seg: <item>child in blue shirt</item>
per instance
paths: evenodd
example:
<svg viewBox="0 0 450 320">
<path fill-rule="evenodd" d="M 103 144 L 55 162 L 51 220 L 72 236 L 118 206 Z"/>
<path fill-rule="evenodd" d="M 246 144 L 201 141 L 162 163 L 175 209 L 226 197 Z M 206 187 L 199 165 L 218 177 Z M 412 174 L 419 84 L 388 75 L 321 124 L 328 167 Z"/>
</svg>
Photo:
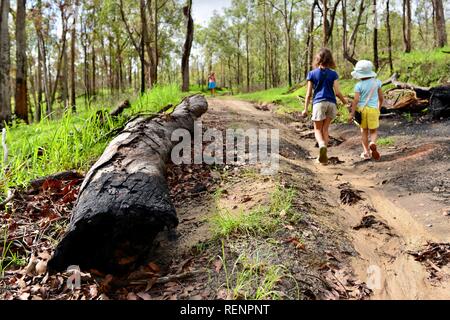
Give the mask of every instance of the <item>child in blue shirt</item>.
<svg viewBox="0 0 450 320">
<path fill-rule="evenodd" d="M 377 149 L 376 141 L 378 136 L 379 118 L 381 109 L 383 102 L 383 93 L 381 89 L 381 81 L 376 79 L 377 75 L 373 70 L 373 65 L 371 61 L 361 60 L 355 66 L 352 76 L 356 79 L 360 80 L 355 87 L 355 97 L 352 104 L 351 113 L 348 121 L 352 123 L 357 109 L 361 114 L 361 137 L 363 148 L 362 158 L 366 160 L 370 159 L 371 157 L 377 161 L 381 159 L 381 156 Z M 369 144 L 369 134 L 371 142 Z"/>
<path fill-rule="evenodd" d="M 313 106 L 312 119 L 314 126 L 315 137 L 319 145 L 320 150 L 318 160 L 322 164 L 328 164 L 327 148 L 329 140 L 329 127 L 332 121 L 337 116 L 336 95 L 345 104 L 347 104 L 347 100 L 342 94 L 340 90 L 338 81 L 339 77 L 336 71 L 331 70 L 337 68 L 330 49 L 322 48 L 317 55 L 314 62 L 315 69 L 310 72 L 307 77 L 308 82 L 305 103 L 305 107 L 302 116 L 307 118 L 308 112 L 308 108 L 312 98 Z"/>
</svg>

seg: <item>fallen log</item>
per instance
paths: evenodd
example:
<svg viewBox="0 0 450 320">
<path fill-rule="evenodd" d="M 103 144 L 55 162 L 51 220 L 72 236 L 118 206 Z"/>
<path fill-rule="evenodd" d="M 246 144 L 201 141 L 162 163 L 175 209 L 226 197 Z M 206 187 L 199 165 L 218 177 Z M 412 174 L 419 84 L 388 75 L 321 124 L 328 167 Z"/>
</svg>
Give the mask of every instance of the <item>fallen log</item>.
<svg viewBox="0 0 450 320">
<path fill-rule="evenodd" d="M 397 101 L 387 109 L 405 109 L 405 111 L 414 110 L 422 110 L 428 107 L 430 115 L 434 119 L 445 118 L 450 117 L 450 86 L 422 87 L 411 84 L 398 81 L 399 73 L 394 73 L 391 78 L 384 82 L 383 86 L 392 83 L 397 89 L 410 90 L 414 92 L 414 96 Z"/>
<path fill-rule="evenodd" d="M 301 82 L 297 84 L 296 84 L 290 88 L 289 89 L 289 90 L 282 94 L 284 95 L 291 94 L 293 93 L 307 84 L 307 81 L 303 81 Z"/>
<path fill-rule="evenodd" d="M 114 273 L 128 270 L 137 266 L 145 261 L 151 251 L 155 237 L 165 229 L 174 230 L 178 224 L 175 209 L 170 197 L 165 175 L 165 165 L 169 160 L 171 150 L 174 144 L 171 140 L 172 131 L 182 128 L 193 132 L 194 121 L 207 111 L 208 105 L 204 96 L 196 95 L 185 99 L 177 106 L 172 114 L 151 119 L 141 117 L 127 124 L 125 128 L 108 146 L 101 157 L 89 171 L 80 189 L 78 199 L 72 214 L 68 230 L 58 245 L 53 256 L 48 265 L 50 271 L 62 271 L 72 264 L 86 270 L 91 269 Z"/>
<path fill-rule="evenodd" d="M 123 113 L 124 110 L 131 107 L 131 102 L 130 104 L 129 100 L 125 100 L 113 110 L 109 113 L 111 115 L 109 116 L 115 117 Z"/>
</svg>

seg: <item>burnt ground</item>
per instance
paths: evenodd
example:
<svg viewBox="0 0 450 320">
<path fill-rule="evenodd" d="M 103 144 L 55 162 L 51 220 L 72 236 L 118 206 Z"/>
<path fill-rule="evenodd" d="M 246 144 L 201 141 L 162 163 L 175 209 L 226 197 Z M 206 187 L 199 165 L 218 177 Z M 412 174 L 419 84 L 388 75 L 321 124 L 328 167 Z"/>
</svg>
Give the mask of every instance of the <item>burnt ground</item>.
<svg viewBox="0 0 450 320">
<path fill-rule="evenodd" d="M 356 127 L 349 125 L 332 125 L 333 145 L 330 149 L 331 163 L 327 166 L 317 165 L 314 160 L 317 152 L 309 123 L 291 116 L 278 116 L 269 110 L 259 110 L 250 103 L 228 99 L 210 99 L 210 110 L 202 119 L 204 128 L 253 128 L 280 129 L 280 167 L 276 175 L 261 175 L 261 165 L 203 165 L 168 166 L 168 181 L 180 222 L 177 241 L 169 241 L 166 234 L 161 234 L 147 265 L 127 275 L 106 275 L 94 270 L 82 270 L 82 289 L 72 291 L 65 286 L 69 274 L 47 275 L 45 264 L 64 228 L 79 185 L 79 180 L 51 184 L 28 196 L 16 198 L 2 218 L 12 219 L 14 211 L 20 211 L 23 218 L 15 227 L 15 249 L 26 247 L 27 266 L 11 268 L 0 282 L 2 299 L 194 299 L 426 299 L 448 299 L 450 286 L 448 250 L 450 218 L 447 214 L 449 186 L 449 122 L 423 123 L 410 122 L 400 116 L 382 121 L 380 136 L 393 138 L 393 145 L 379 147 L 383 156 L 381 162 L 359 161 L 359 139 Z M 39 208 L 32 219 L 28 219 L 26 203 Z M 22 233 L 34 235 L 31 239 L 21 238 Z M 36 257 L 30 258 L 32 250 Z"/>
</svg>

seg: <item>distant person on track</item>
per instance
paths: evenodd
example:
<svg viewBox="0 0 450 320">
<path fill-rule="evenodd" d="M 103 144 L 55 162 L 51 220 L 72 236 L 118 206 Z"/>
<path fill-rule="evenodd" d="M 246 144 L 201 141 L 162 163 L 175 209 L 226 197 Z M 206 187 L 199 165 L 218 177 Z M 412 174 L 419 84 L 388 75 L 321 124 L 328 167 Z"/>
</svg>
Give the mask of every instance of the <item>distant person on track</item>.
<svg viewBox="0 0 450 320">
<path fill-rule="evenodd" d="M 351 113 L 349 117 L 350 124 L 355 118 L 355 113 L 360 111 L 360 119 L 361 137 L 363 149 L 361 156 L 362 159 L 367 160 L 372 158 L 377 161 L 381 159 L 381 156 L 377 149 L 376 141 L 377 143 L 380 112 L 384 100 L 381 88 L 382 82 L 377 79 L 377 75 L 373 70 L 373 65 L 371 61 L 365 60 L 361 60 L 356 64 L 353 72 L 352 73 L 353 78 L 360 80 L 355 87 L 355 97 L 352 103 Z M 370 137 L 370 144 L 369 141 L 369 135 Z"/>
<path fill-rule="evenodd" d="M 209 75 L 208 80 L 208 88 L 211 92 L 211 96 L 215 97 L 216 81 L 215 73 L 213 72 Z"/>
<path fill-rule="evenodd" d="M 315 137 L 319 146 L 319 156 L 317 160 L 322 164 L 326 165 L 328 161 L 327 149 L 329 140 L 329 127 L 332 121 L 337 116 L 336 95 L 345 104 L 347 104 L 347 100 L 341 93 L 338 81 L 339 77 L 337 72 L 333 70 L 336 66 L 331 51 L 326 48 L 322 48 L 316 56 L 313 65 L 315 69 L 308 73 L 307 80 L 307 90 L 305 102 L 305 107 L 302 115 L 305 119 L 308 115 L 308 110 L 311 99 L 313 104 L 312 119 L 314 123 L 314 129 Z"/>
</svg>

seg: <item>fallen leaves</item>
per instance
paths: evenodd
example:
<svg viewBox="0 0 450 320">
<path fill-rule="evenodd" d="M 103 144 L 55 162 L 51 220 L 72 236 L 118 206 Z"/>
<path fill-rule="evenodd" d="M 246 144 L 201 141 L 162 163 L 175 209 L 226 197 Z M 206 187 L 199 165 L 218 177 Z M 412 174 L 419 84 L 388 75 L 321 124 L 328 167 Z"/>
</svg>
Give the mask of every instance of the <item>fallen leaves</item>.
<svg viewBox="0 0 450 320">
<path fill-rule="evenodd" d="M 223 266 L 223 263 L 221 259 L 216 259 L 214 263 L 214 269 L 216 273 L 219 273 Z"/>
<path fill-rule="evenodd" d="M 441 279 L 445 276 L 450 276 L 450 274 L 447 274 L 441 269 L 450 263 L 450 243 L 431 243 L 431 242 L 426 245 L 426 247 L 419 251 L 409 251 L 408 253 L 414 257 L 416 261 L 418 261 L 424 264 L 430 274 L 430 279 Z"/>
<path fill-rule="evenodd" d="M 368 288 L 366 284 L 355 277 L 351 268 L 347 265 L 341 263 L 339 258 L 332 254 L 327 255 L 334 262 L 326 262 L 321 268 L 323 275 L 322 281 L 326 282 L 329 290 L 324 292 L 322 298 L 326 300 L 351 299 L 362 300 L 367 299 L 373 291 Z"/>
<path fill-rule="evenodd" d="M 362 200 L 362 199 L 361 195 L 362 191 L 352 189 L 351 185 L 348 183 L 344 183 L 340 185 L 339 184 L 340 194 L 340 199 L 341 203 L 352 206 Z"/>
<path fill-rule="evenodd" d="M 290 238 L 289 238 L 283 242 L 288 243 L 290 243 L 294 245 L 297 249 L 304 251 L 306 251 L 306 247 L 304 243 L 298 239 L 294 237 Z"/>
</svg>

